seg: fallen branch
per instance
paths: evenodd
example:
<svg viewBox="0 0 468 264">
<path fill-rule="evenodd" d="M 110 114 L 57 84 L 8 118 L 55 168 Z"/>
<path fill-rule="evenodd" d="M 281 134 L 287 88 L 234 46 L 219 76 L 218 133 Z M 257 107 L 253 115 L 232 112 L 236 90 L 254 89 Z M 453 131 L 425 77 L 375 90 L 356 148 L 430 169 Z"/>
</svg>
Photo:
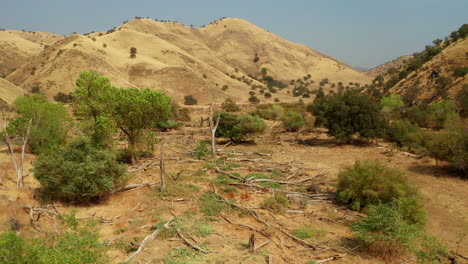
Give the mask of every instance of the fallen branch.
<svg viewBox="0 0 468 264">
<path fill-rule="evenodd" d="M 147 245 L 149 243 L 155 239 L 162 231 L 165 227 L 166 229 L 169 227 L 169 223 L 175 218 L 173 217 L 161 227 L 156 230 L 151 234 L 144 238 L 139 247 L 132 255 L 127 258 L 124 262 L 130 262 L 136 255 L 140 254 Z"/>
<path fill-rule="evenodd" d="M 118 188 L 111 193 L 113 194 L 130 190 L 139 189 L 145 187 L 159 184 L 161 182 L 151 182 L 151 183 L 133 184 L 128 185 Z"/>
<path fill-rule="evenodd" d="M 342 258 L 348 254 L 343 254 L 341 255 L 336 255 L 332 257 L 326 259 L 320 260 L 315 260 L 315 262 L 316 264 L 323 263 L 334 260 L 338 260 Z"/>
<path fill-rule="evenodd" d="M 179 237 L 188 245 L 194 249 L 203 253 L 207 254 L 208 252 L 196 245 L 190 242 L 184 237 L 180 231 L 181 230 L 177 228 L 176 231 Z"/>
</svg>

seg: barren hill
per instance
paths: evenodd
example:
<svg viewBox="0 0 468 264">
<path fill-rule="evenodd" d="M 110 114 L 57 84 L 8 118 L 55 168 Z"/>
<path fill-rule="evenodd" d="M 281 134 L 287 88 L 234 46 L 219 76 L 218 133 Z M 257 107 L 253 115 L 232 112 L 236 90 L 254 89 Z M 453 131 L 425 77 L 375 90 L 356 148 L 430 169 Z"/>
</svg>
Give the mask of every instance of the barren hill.
<svg viewBox="0 0 468 264">
<path fill-rule="evenodd" d="M 463 86 L 468 84 L 468 82 L 464 76 L 457 76 L 454 73 L 456 68 L 464 67 L 468 67 L 468 58 L 467 54 L 468 48 L 468 39 L 461 39 L 444 49 L 437 55 L 426 63 L 418 70 L 411 73 L 404 79 L 403 79 L 390 89 L 390 93 L 403 94 L 407 93 L 408 89 L 414 87 L 418 87 L 416 98 L 417 101 L 421 101 L 430 102 L 446 94 L 453 98 L 456 94 Z M 441 78 L 444 79 L 442 83 Z"/>
<path fill-rule="evenodd" d="M 367 75 L 372 77 L 383 76 L 387 74 L 388 70 L 393 68 L 397 70 L 399 70 L 407 63 L 409 59 L 413 57 L 414 56 L 409 55 L 408 56 L 404 56 L 398 57 L 398 58 L 378 66 L 366 72 Z"/>
<path fill-rule="evenodd" d="M 94 70 L 109 77 L 115 86 L 147 88 L 162 90 L 180 102 L 185 95 L 192 95 L 203 103 L 209 102 L 210 91 L 214 91 L 217 98 L 231 97 L 240 102 L 247 102 L 251 85 L 262 85 L 248 76 L 260 76 L 261 68 L 266 68 L 269 76 L 287 83 L 311 74 L 316 83 L 325 78 L 333 82 L 353 82 L 363 84 L 369 83 L 371 78 L 334 59 L 319 53 L 305 46 L 287 41 L 242 19 L 226 18 L 201 28 L 196 28 L 172 22 L 160 22 L 149 19 L 135 19 L 109 32 L 95 33 L 85 36 L 76 34 L 59 41 L 44 50 L 31 61 L 7 77 L 10 82 L 29 90 L 34 85 L 42 86 L 42 91 L 51 97 L 59 92 L 67 93 L 74 90 L 74 83 L 80 72 L 86 70 Z M 271 102 L 276 98 L 286 101 L 298 100 L 282 90 L 269 99 L 261 97 L 262 102 Z M 130 57 L 131 47 L 137 48 L 135 58 Z M 229 85 L 227 91 L 220 88 L 225 85 Z"/>
<path fill-rule="evenodd" d="M 3 101 L 9 104 L 13 103 L 16 97 L 26 94 L 27 92 L 23 89 L 9 82 L 2 78 L 0 78 L 0 101 Z"/>
<path fill-rule="evenodd" d="M 19 68 L 28 62 L 34 56 L 40 53 L 45 47 L 53 44 L 57 41 L 63 39 L 64 37 L 56 34 L 43 32 L 31 32 L 11 30 L 0 30 L 0 77 L 4 78 L 13 71 Z"/>
</svg>

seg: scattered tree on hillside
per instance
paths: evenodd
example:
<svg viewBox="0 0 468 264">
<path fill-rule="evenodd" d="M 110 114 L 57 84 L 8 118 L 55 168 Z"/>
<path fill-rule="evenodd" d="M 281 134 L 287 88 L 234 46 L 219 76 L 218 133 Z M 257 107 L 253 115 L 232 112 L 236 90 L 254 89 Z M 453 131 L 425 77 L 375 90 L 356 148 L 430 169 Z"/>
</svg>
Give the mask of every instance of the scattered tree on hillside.
<svg viewBox="0 0 468 264">
<path fill-rule="evenodd" d="M 187 95 L 185 96 L 184 97 L 184 104 L 187 105 L 196 105 L 198 103 L 197 99 L 196 99 L 191 95 Z"/>
</svg>

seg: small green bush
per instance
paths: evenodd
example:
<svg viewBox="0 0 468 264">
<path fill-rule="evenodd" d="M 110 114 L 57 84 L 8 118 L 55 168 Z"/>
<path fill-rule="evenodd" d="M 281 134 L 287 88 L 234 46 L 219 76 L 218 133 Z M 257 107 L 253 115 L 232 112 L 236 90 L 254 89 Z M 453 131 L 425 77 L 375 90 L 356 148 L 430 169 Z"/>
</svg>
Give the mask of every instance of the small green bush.
<svg viewBox="0 0 468 264">
<path fill-rule="evenodd" d="M 226 209 L 227 205 L 218 199 L 218 195 L 212 192 L 207 192 L 202 195 L 201 200 L 201 210 L 205 215 L 210 216 L 215 216 L 219 215 L 222 211 Z"/>
<path fill-rule="evenodd" d="M 262 133 L 266 130 L 267 126 L 264 120 L 257 116 L 246 115 L 240 116 L 231 113 L 223 112 L 216 113 L 214 118 L 216 119 L 219 114 L 221 116 L 218 128 L 216 132 L 216 137 L 221 137 L 228 138 L 235 142 L 239 142 L 254 138 L 256 136 Z"/>
<path fill-rule="evenodd" d="M 227 98 L 222 104 L 221 107 L 224 111 L 229 112 L 236 112 L 240 110 L 240 109 L 237 105 L 231 98 Z"/>
<path fill-rule="evenodd" d="M 387 139 L 398 144 L 399 147 L 407 146 L 408 147 L 412 146 L 414 141 L 412 140 L 410 136 L 412 133 L 416 133 L 421 132 L 419 128 L 413 125 L 408 121 L 404 120 L 396 120 L 392 122 L 391 122 L 388 127 L 386 131 L 386 135 Z"/>
<path fill-rule="evenodd" d="M 51 235 L 46 238 L 33 236 L 24 238 L 12 231 L 8 231 L 4 233 L 0 234 L 0 263 L 23 264 L 52 264 L 75 263 L 87 263 L 94 264 L 108 263 L 109 259 L 106 255 L 106 246 L 99 241 L 99 233 L 96 227 L 92 223 L 82 227 L 75 225 L 70 225 L 66 228 L 61 228 L 61 233 L 59 236 Z"/>
<path fill-rule="evenodd" d="M 89 141 L 83 138 L 78 138 L 64 147 L 58 147 L 49 155 L 41 154 L 33 164 L 34 177 L 41 183 L 41 193 L 45 199 L 54 199 L 77 203 L 94 201 L 106 197 L 113 190 L 125 180 L 125 167 L 117 162 L 115 154 L 108 151 L 97 149 L 89 143 Z"/>
<path fill-rule="evenodd" d="M 210 153 L 210 151 L 208 149 L 208 143 L 205 141 L 199 141 L 197 145 L 192 153 L 192 156 L 199 160 L 203 159 L 209 155 Z"/>
<path fill-rule="evenodd" d="M 361 210 L 371 205 L 381 203 L 387 203 L 397 199 L 401 201 L 402 209 L 404 213 L 404 217 L 413 223 L 421 224 L 425 224 L 425 214 L 422 207 L 417 190 L 407 182 L 407 178 L 401 171 L 387 167 L 376 161 L 365 160 L 367 161 L 358 161 L 352 166 L 346 168 L 339 173 L 338 180 L 336 198 L 338 202 L 349 205 L 352 210 Z"/>
<path fill-rule="evenodd" d="M 170 129 L 175 129 L 183 125 L 182 124 L 182 123 L 171 119 L 170 120 L 164 121 L 160 121 L 155 124 L 156 129 L 157 128 L 160 128 L 165 131 L 166 131 Z"/>
<path fill-rule="evenodd" d="M 195 105 L 199 102 L 191 95 L 186 95 L 188 96 L 184 96 L 184 104 L 187 105 Z"/>
<path fill-rule="evenodd" d="M 266 199 L 261 203 L 260 207 L 264 209 L 272 211 L 276 213 L 278 213 L 282 212 L 287 208 L 291 205 L 290 204 L 288 198 L 282 195 L 278 194 L 277 194 L 273 197 L 271 197 Z"/>
<path fill-rule="evenodd" d="M 325 235 L 326 231 L 322 229 L 319 229 L 313 225 L 304 225 L 297 227 L 293 232 L 295 236 L 301 239 L 305 239 L 315 237 L 320 237 L 324 235 Z"/>
<path fill-rule="evenodd" d="M 281 118 L 282 126 L 288 131 L 297 131 L 301 128 L 305 126 L 306 123 L 302 114 L 295 112 L 286 112 Z"/>
</svg>

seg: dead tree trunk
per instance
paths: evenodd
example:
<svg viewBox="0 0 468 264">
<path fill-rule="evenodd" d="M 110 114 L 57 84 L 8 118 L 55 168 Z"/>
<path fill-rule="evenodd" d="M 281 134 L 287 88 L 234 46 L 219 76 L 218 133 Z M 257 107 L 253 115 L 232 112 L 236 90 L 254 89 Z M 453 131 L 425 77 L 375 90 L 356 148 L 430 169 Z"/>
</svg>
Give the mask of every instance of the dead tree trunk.
<svg viewBox="0 0 468 264">
<path fill-rule="evenodd" d="M 209 122 L 209 126 L 211 133 L 211 142 L 212 154 L 212 158 L 215 159 L 216 157 L 216 147 L 215 134 L 219 124 L 220 119 L 220 115 L 217 116 L 216 121 L 215 123 L 213 119 L 214 115 L 214 95 L 212 95 L 212 102 L 210 108 Z"/>
<path fill-rule="evenodd" d="M 17 180 L 17 186 L 18 188 L 23 186 L 23 170 L 26 146 L 29 138 L 31 128 L 32 120 L 29 121 L 26 133 L 24 134 L 22 139 L 23 141 L 22 147 L 20 164 L 18 166 L 15 156 L 11 140 L 8 134 L 7 129 L 6 121 L 4 118 L 4 140 L 7 146 L 12 159 L 12 162 L 16 172 Z"/>
<path fill-rule="evenodd" d="M 249 240 L 249 253 L 254 253 L 255 249 L 255 237 L 254 233 L 252 233 Z"/>
<path fill-rule="evenodd" d="M 160 168 L 161 186 L 161 190 L 164 190 L 166 187 L 165 176 L 165 172 L 164 155 L 164 141 L 163 139 L 160 143 Z"/>
</svg>

